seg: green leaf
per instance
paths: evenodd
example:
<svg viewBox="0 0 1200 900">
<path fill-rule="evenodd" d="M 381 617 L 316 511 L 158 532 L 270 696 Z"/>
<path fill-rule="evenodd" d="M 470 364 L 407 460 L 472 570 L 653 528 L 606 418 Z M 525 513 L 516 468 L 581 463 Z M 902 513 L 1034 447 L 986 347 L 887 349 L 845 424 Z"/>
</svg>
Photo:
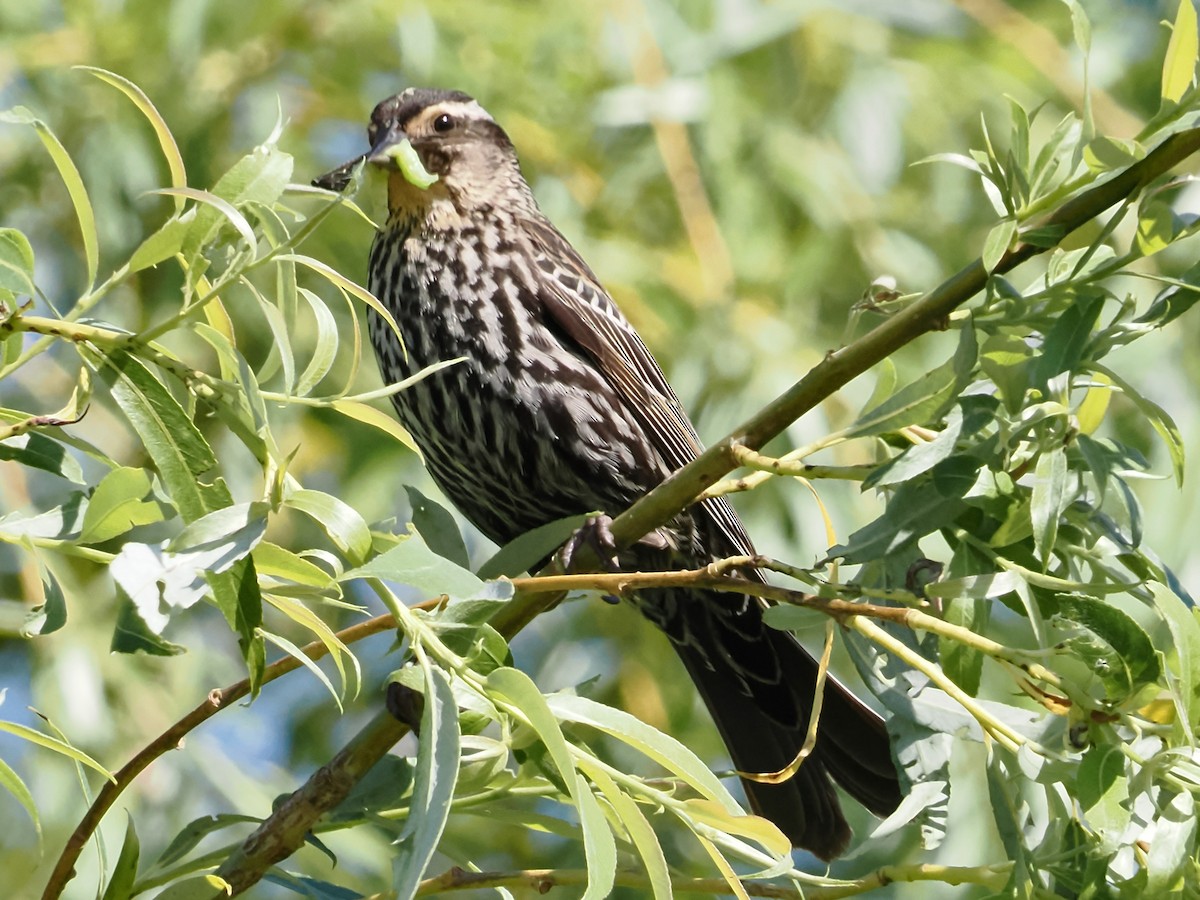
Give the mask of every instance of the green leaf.
<svg viewBox="0 0 1200 900">
<path fill-rule="evenodd" d="M 580 817 L 588 876 L 588 884 L 582 900 L 605 900 L 610 897 L 615 883 L 617 860 L 615 838 L 606 818 L 595 797 L 581 776 L 575 773 L 573 779 L 577 785 L 574 797 Z"/>
<path fill-rule="evenodd" d="M 116 653 L 131 653 L 140 652 L 155 656 L 173 656 L 185 653 L 187 648 L 168 641 L 152 631 L 140 615 L 132 601 L 118 585 L 118 596 L 122 598 L 110 645 L 110 651 Z"/>
<path fill-rule="evenodd" d="M 53 751 L 90 768 L 101 774 L 110 782 L 115 782 L 115 776 L 86 753 L 57 738 L 16 723 L 0 720 L 0 732 L 8 733 L 45 749 Z"/>
<path fill-rule="evenodd" d="M 431 861 L 447 822 L 459 769 L 460 745 L 457 705 L 448 677 L 441 669 L 433 666 L 423 654 L 418 654 L 425 681 L 424 701 L 410 813 L 401 832 L 393 866 L 394 877 L 392 891 L 397 900 L 409 900 L 414 897 L 420 881 Z"/>
<path fill-rule="evenodd" d="M 131 257 L 129 263 L 130 272 L 134 273 L 155 266 L 179 253 L 192 223 L 179 218 L 171 218 L 156 231 L 143 240 Z M 182 196 L 177 201 L 182 205 Z"/>
<path fill-rule="evenodd" d="M 103 896 L 103 900 L 126 900 L 131 896 L 137 873 L 140 854 L 140 844 L 132 816 L 128 816 L 125 838 L 118 858 Z"/>
<path fill-rule="evenodd" d="M 0 443 L 0 460 L 11 461 L 52 473 L 77 484 L 87 484 L 79 463 L 70 453 L 63 443 L 39 433 L 34 432 L 15 436 Z"/>
<path fill-rule="evenodd" d="M 977 649 L 959 641 L 940 637 L 938 641 L 938 656 L 944 672 L 971 697 L 978 694 L 982 672 L 983 654 Z M 943 609 L 943 619 L 949 623 L 962 626 L 978 634 L 985 633 L 990 617 L 990 607 L 980 600 L 968 597 L 958 597 L 947 602 Z"/>
<path fill-rule="evenodd" d="M 172 865 L 181 860 L 207 836 L 220 830 L 239 824 L 261 824 L 261 819 L 248 816 L 231 814 L 220 814 L 203 816 L 191 821 L 179 831 L 154 863 L 155 868 L 162 869 Z"/>
<path fill-rule="evenodd" d="M 468 570 L 433 552 L 418 535 L 412 535 L 394 547 L 364 565 L 344 573 L 339 580 L 344 581 L 356 578 L 375 577 L 412 586 L 432 597 L 444 594 L 456 599 L 489 598 L 495 589 Z"/>
<path fill-rule="evenodd" d="M 1074 300 L 1056 320 L 1047 333 L 1032 369 L 1033 380 L 1045 392 L 1047 382 L 1056 375 L 1065 372 L 1073 372 L 1079 365 L 1103 306 L 1103 296 L 1098 294 L 1077 295 Z"/>
<path fill-rule="evenodd" d="M 828 549 L 826 559 L 842 558 L 846 563 L 868 562 L 888 556 L 914 544 L 918 539 L 954 521 L 967 507 L 962 499 L 975 483 L 981 460 L 960 456 L 942 461 L 925 476 L 901 485 L 890 498 L 884 514 L 869 524 L 851 534 L 847 541 Z"/>
<path fill-rule="evenodd" d="M 34 256 L 32 247 L 23 233 L 14 228 L 0 228 L 0 289 L 11 291 L 15 294 L 24 294 L 32 295 L 37 292 L 33 281 L 34 265 Z"/>
<path fill-rule="evenodd" d="M 1117 850 L 1118 841 L 1130 821 L 1128 779 L 1126 775 L 1127 762 L 1120 746 L 1093 744 L 1085 753 L 1078 769 L 1076 787 L 1078 800 L 1084 811 L 1088 826 L 1099 833 L 1103 844 L 1112 850 Z"/>
<path fill-rule="evenodd" d="M 469 556 L 457 523 L 452 514 L 442 506 L 428 498 L 415 487 L 407 485 L 405 487 L 412 509 L 413 523 L 420 535 L 432 551 L 464 568 L 469 567 Z"/>
<path fill-rule="evenodd" d="M 258 572 L 262 575 L 317 588 L 329 588 L 336 582 L 326 570 L 302 557 L 290 550 L 266 541 L 261 541 L 254 549 L 252 553 Z"/>
<path fill-rule="evenodd" d="M 1159 582 L 1151 582 L 1149 586 L 1155 606 L 1167 624 L 1171 635 L 1171 646 L 1164 649 L 1168 663 L 1174 671 L 1178 680 L 1177 690 L 1180 708 L 1178 712 L 1182 733 L 1190 738 L 1194 733 L 1195 723 L 1200 722 L 1200 626 L 1191 608 L 1171 589 Z"/>
<path fill-rule="evenodd" d="M 478 577 L 487 580 L 504 576 L 516 577 L 543 564 L 549 556 L 585 523 L 588 515 L 579 515 L 556 520 L 525 533 L 507 544 L 479 568 Z"/>
<path fill-rule="evenodd" d="M 219 203 L 206 199 L 206 205 L 198 208 L 183 251 L 190 259 L 202 247 L 206 246 L 217 237 L 223 219 L 233 222 L 238 229 L 248 249 L 253 249 L 258 242 L 241 212 L 236 211 L 247 204 L 260 204 L 269 208 L 279 199 L 290 180 L 293 168 L 293 158 L 272 146 L 260 146 L 239 160 L 224 174 L 206 197 L 215 198 Z M 229 208 L 236 212 L 234 217 L 229 216 Z M 245 224 L 245 230 L 238 225 L 238 220 Z M 248 239 L 246 229 L 251 232 Z"/>
<path fill-rule="evenodd" d="M 1166 445 L 1170 456 L 1177 485 L 1182 486 L 1184 474 L 1185 458 L 1184 444 L 1177 425 L 1167 412 L 1134 389 L 1132 385 L 1106 366 L 1093 362 L 1092 368 L 1109 379 L 1144 415 Z"/>
<path fill-rule="evenodd" d="M 549 708 L 558 719 L 598 729 L 614 737 L 645 755 L 680 778 L 699 793 L 719 804 L 732 814 L 738 814 L 742 811 L 726 788 L 695 753 L 676 739 L 646 724 L 631 714 L 576 694 L 556 693 L 545 698 Z M 768 609 L 768 615 L 794 608 L 779 606 Z"/>
<path fill-rule="evenodd" d="M 142 441 L 155 466 L 172 501 L 185 521 L 194 521 L 209 511 L 196 477 L 217 465 L 215 454 L 190 418 L 176 400 L 139 360 L 121 350 L 105 357 L 102 377 L 109 385 L 113 396 Z"/>
<path fill-rule="evenodd" d="M 1164 60 L 1161 83 L 1161 98 L 1170 103 L 1179 103 L 1192 83 L 1198 55 L 1198 35 L 1197 16 L 1192 0 L 1180 0 Z"/>
<path fill-rule="evenodd" d="M 21 628 L 21 636 L 45 635 L 57 631 L 66 623 L 67 615 L 66 600 L 62 589 L 56 578 L 44 564 L 40 564 L 43 598 L 42 603 L 31 609 Z"/>
<path fill-rule="evenodd" d="M 12 538 L 27 537 L 61 539 L 70 539 L 78 534 L 87 505 L 87 500 L 81 492 L 74 492 L 61 506 L 39 513 L 16 510 L 0 517 L 0 531 Z"/>
<path fill-rule="evenodd" d="M 886 464 L 875 469 L 863 483 L 863 489 L 907 482 L 930 469 L 950 456 L 955 450 L 963 425 L 962 409 L 956 406 L 947 416 L 945 427 L 932 441 L 915 444 Z"/>
<path fill-rule="evenodd" d="M 1175 796 L 1155 820 L 1154 839 L 1146 856 L 1147 879 L 1144 897 L 1166 897 L 1173 894 L 1177 896 L 1185 868 L 1194 856 L 1197 825 L 1194 797 L 1188 792 L 1181 792 Z"/>
<path fill-rule="evenodd" d="M 669 900 L 673 895 L 670 873 L 662 847 L 653 829 L 636 802 L 617 785 L 604 771 L 590 766 L 587 773 L 609 804 L 618 819 L 624 827 L 640 857 L 655 900 Z"/>
<path fill-rule="evenodd" d="M 1148 257 L 1170 246 L 1185 229 L 1184 222 L 1169 204 L 1160 200 L 1154 200 L 1144 205 L 1139 212 L 1134 244 L 1143 257 Z"/>
<path fill-rule="evenodd" d="M 847 436 L 859 437 L 883 433 L 914 424 L 923 424 L 932 420 L 943 410 L 953 396 L 956 382 L 952 361 L 935 369 L 898 391 L 882 403 L 860 416 L 846 431 Z"/>
<path fill-rule="evenodd" d="M 80 229 L 87 269 L 87 283 L 89 287 L 94 284 L 98 268 L 98 240 L 94 212 L 78 169 L 64 147 L 48 126 L 23 107 L 17 107 L 9 111 L 0 113 L 0 121 L 7 121 L 16 124 L 26 124 L 32 126 L 55 164 L 71 199 Z"/>
<path fill-rule="evenodd" d="M 1083 149 L 1083 160 L 1092 173 L 1100 174 L 1119 169 L 1127 168 L 1145 157 L 1145 149 L 1135 141 L 1118 139 L 1106 136 L 1098 136 L 1089 142 Z"/>
<path fill-rule="evenodd" d="M 1033 351 L 1022 338 L 1006 334 L 995 334 L 986 339 L 980 350 L 980 364 L 983 371 L 996 385 L 998 394 L 1009 412 L 1015 414 L 1020 411 L 1029 382 L 1032 363 Z"/>
<path fill-rule="evenodd" d="M 1005 218 L 991 229 L 985 240 L 981 258 L 985 271 L 991 273 L 1003 258 L 1012 244 L 1017 232 L 1017 221 L 1013 218 Z"/>
<path fill-rule="evenodd" d="M 216 212 L 233 226 L 241 238 L 246 248 L 251 249 L 257 247 L 257 238 L 252 227 L 248 221 L 232 204 L 216 194 L 191 187 L 161 188 L 151 192 L 191 200 Z M 188 230 L 188 236 L 199 234 L 208 236 L 200 245 L 206 245 L 218 229 L 211 217 L 205 216 L 203 207 Z"/>
<path fill-rule="evenodd" d="M 375 407 L 362 402 L 343 398 L 334 401 L 330 404 L 336 411 L 348 417 L 381 430 L 415 453 L 420 456 L 420 450 L 409 432 L 391 415 Z"/>
<path fill-rule="evenodd" d="M 19 775 L 0 757 L 0 786 L 7 790 L 18 802 L 30 817 L 38 840 L 38 847 L 40 853 L 42 841 L 42 827 L 36 804 L 32 795 Z"/>
<path fill-rule="evenodd" d="M 158 503 L 144 499 L 151 491 L 151 478 L 145 469 L 122 467 L 110 471 L 96 487 L 84 516 L 80 542 L 86 544 L 101 543 L 125 533 L 135 527 L 164 520 L 163 512 Z"/>
<path fill-rule="evenodd" d="M 136 84 L 121 76 L 101 68 L 86 66 L 75 66 L 79 70 L 87 72 L 117 88 L 133 102 L 151 124 L 159 141 L 160 147 L 169 167 L 172 187 L 184 187 L 187 183 L 186 173 L 182 156 L 166 122 L 148 97 Z"/>
<path fill-rule="evenodd" d="M 336 359 L 339 341 L 337 322 L 329 308 L 321 298 L 307 289 L 299 288 L 298 293 L 306 299 L 312 311 L 316 325 L 316 344 L 308 363 L 296 382 L 294 390 L 298 396 L 307 396 L 329 372 Z"/>
<path fill-rule="evenodd" d="M 1049 565 L 1057 537 L 1060 517 L 1073 500 L 1073 494 L 1068 485 L 1068 467 L 1065 448 L 1057 446 L 1040 455 L 1037 462 L 1030 501 L 1030 513 L 1036 555 L 1042 560 L 1044 569 Z"/>
<path fill-rule="evenodd" d="M 1119 697 L 1128 695 L 1141 685 L 1156 682 L 1160 676 L 1159 658 L 1148 635 L 1131 617 L 1111 604 L 1089 597 L 1063 594 L 1058 597 L 1058 617 L 1082 627 L 1100 639 L 1112 652 L 1093 653 L 1077 643 L 1072 646 L 1096 661 L 1096 673 L 1110 692 Z"/>
<path fill-rule="evenodd" d="M 224 897 L 229 896 L 232 890 L 228 883 L 222 878 L 214 873 L 189 877 L 173 884 L 155 895 L 154 900 L 212 900 L 216 897 Z"/>
<path fill-rule="evenodd" d="M 264 630 L 262 633 L 265 640 L 279 647 L 283 652 L 294 659 L 308 670 L 326 689 L 332 697 L 340 712 L 344 712 L 340 693 L 333 685 L 329 678 L 316 662 L 307 655 L 295 644 L 283 636 Z"/>
<path fill-rule="evenodd" d="M 360 514 L 342 500 L 327 493 L 301 488 L 288 494 L 284 501 L 284 505 L 298 510 L 308 515 L 324 529 L 331 539 L 352 563 L 362 562 L 370 551 L 372 542 L 370 530 Z"/>
</svg>

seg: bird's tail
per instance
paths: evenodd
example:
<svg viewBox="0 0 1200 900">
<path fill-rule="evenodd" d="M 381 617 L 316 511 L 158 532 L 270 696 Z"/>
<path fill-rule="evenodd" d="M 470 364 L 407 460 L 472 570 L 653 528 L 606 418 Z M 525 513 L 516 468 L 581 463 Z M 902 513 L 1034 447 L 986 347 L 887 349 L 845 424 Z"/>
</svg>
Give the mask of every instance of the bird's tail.
<svg viewBox="0 0 1200 900">
<path fill-rule="evenodd" d="M 755 600 L 734 595 L 679 591 L 669 604 L 687 623 L 684 640 L 673 643 L 714 719 L 738 772 L 775 773 L 790 766 L 804 743 L 814 698 L 818 664 L 790 634 L 764 626 L 761 607 Z M 793 777 L 777 785 L 742 779 L 753 811 L 773 821 L 795 844 L 828 861 L 844 851 L 851 837 L 833 782 L 878 816 L 892 813 L 902 798 L 883 720 L 831 677 L 826 679 L 815 747 Z"/>
</svg>

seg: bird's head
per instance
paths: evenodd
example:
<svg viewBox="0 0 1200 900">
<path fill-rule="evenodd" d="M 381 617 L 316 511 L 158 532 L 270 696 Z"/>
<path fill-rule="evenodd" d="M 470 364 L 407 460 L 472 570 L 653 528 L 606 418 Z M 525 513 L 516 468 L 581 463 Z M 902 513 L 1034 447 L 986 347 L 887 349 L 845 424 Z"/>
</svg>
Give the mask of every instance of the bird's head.
<svg viewBox="0 0 1200 900">
<path fill-rule="evenodd" d="M 513 146 L 506 133 L 474 99 L 462 92 L 436 89 L 410 88 L 379 103 L 373 111 L 367 133 L 370 150 L 314 181 L 315 185 L 339 192 L 347 186 L 355 166 L 363 160 L 389 174 L 389 206 L 393 213 L 417 206 L 427 206 L 440 197 L 450 199 L 460 212 L 481 206 L 512 202 L 514 187 L 519 194 L 528 194 Z M 415 176 L 403 158 L 407 141 L 427 173 L 437 179 L 431 184 Z"/>
</svg>

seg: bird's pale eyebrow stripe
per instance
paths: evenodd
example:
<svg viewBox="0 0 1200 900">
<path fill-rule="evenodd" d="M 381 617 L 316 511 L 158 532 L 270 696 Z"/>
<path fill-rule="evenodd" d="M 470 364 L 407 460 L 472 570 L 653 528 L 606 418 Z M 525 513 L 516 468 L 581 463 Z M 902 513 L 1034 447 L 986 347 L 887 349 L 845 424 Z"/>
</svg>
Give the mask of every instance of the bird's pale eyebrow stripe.
<svg viewBox="0 0 1200 900">
<path fill-rule="evenodd" d="M 475 101 L 467 102 L 463 101 L 447 101 L 435 104 L 424 110 L 415 117 L 414 124 L 424 125 L 429 123 L 435 118 L 443 114 L 447 114 L 461 120 L 493 121 L 491 116 Z"/>
</svg>

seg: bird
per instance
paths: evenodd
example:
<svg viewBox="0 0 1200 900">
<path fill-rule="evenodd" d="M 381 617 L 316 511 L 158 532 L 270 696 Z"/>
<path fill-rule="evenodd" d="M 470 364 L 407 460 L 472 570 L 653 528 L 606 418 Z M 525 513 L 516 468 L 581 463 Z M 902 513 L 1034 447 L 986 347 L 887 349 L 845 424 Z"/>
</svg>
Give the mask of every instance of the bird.
<svg viewBox="0 0 1200 900">
<path fill-rule="evenodd" d="M 392 396 L 397 416 L 421 450 L 429 473 L 446 497 L 486 536 L 501 546 L 538 526 L 579 514 L 617 515 L 702 451 L 700 439 L 653 354 L 577 251 L 540 210 L 507 132 L 472 97 L 462 91 L 410 87 L 376 105 L 369 121 L 367 151 L 312 183 L 340 193 L 362 161 L 387 172 L 388 215 L 369 248 L 367 287 L 394 318 L 399 333 L 377 313 L 370 314 L 369 333 L 385 383 L 394 383 L 438 362 L 459 359 Z M 693 589 L 657 589 L 640 591 L 631 598 L 642 614 L 665 633 L 699 692 L 739 773 L 772 773 L 790 765 L 805 742 L 819 665 L 791 634 L 765 626 L 763 602 L 749 595 Z M 833 782 L 876 815 L 886 816 L 898 807 L 902 792 L 883 719 L 832 677 L 826 679 L 815 745 L 794 776 L 778 784 L 742 778 L 751 809 L 775 823 L 794 845 L 828 861 L 844 852 L 852 836 Z M 619 554 L 617 564 L 628 571 L 692 568 L 732 555 L 754 555 L 754 545 L 725 498 L 705 499 Z M 414 183 L 398 156 L 414 151 L 431 180 Z M 745 577 L 763 581 L 753 569 Z"/>
</svg>

